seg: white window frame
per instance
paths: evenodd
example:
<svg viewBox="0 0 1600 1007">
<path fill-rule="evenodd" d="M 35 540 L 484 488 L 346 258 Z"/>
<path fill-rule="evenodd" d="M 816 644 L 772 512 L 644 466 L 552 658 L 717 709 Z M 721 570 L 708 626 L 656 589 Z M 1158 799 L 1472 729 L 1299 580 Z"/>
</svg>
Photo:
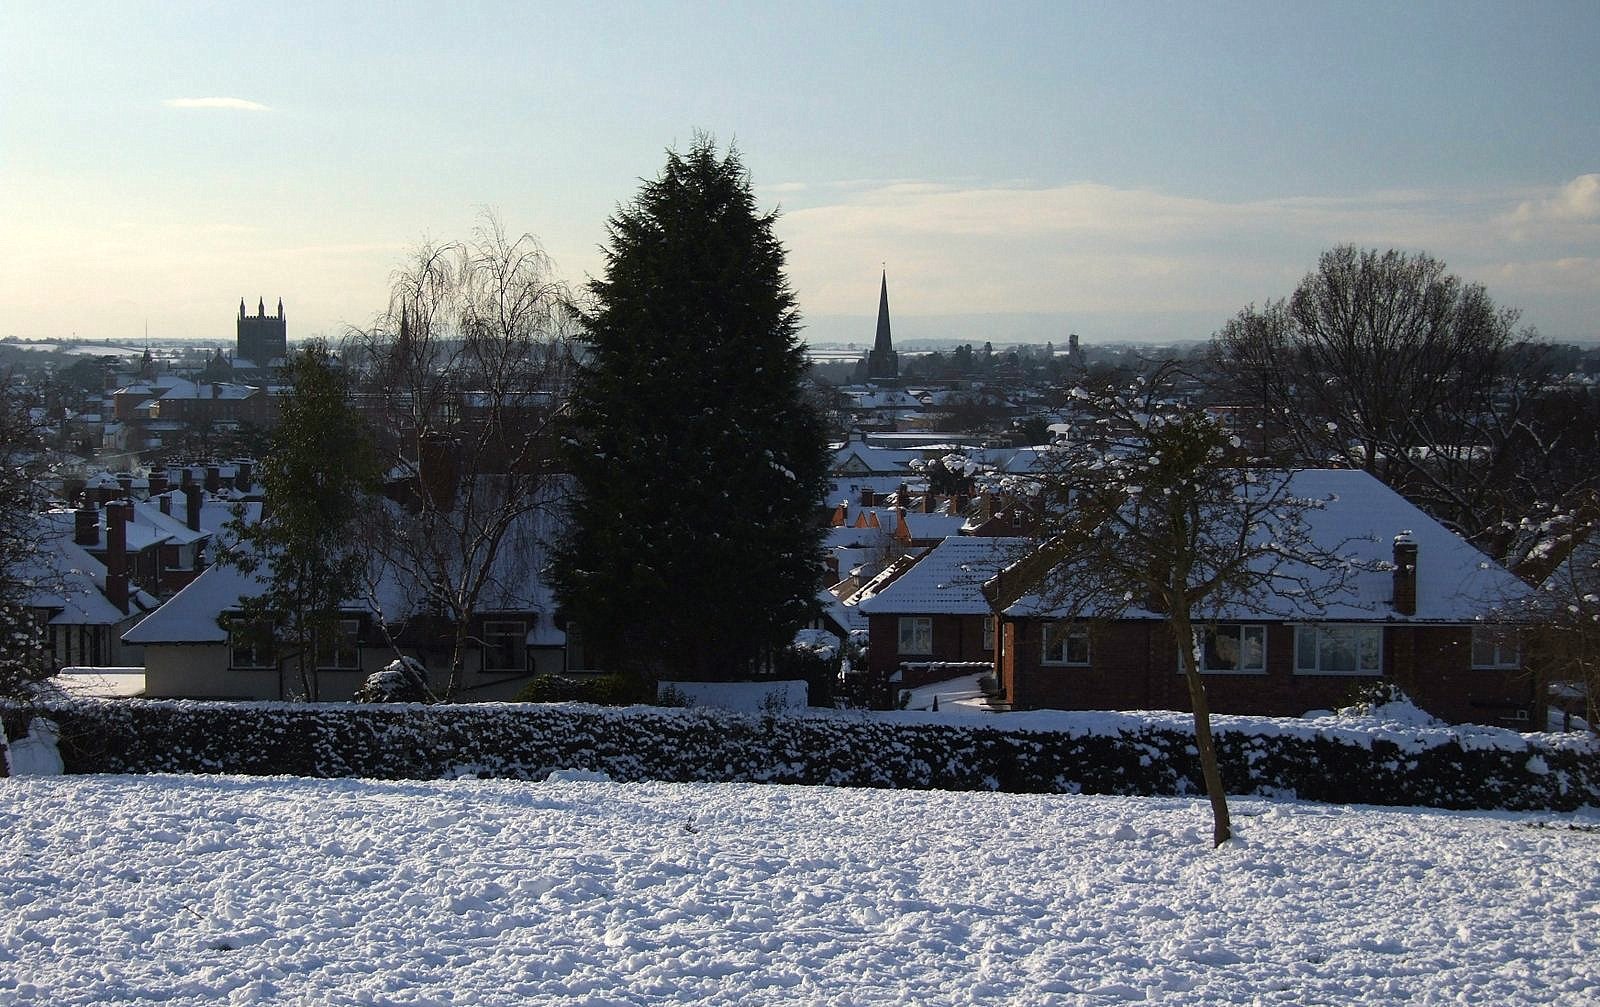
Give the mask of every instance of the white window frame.
<svg viewBox="0 0 1600 1007">
<path fill-rule="evenodd" d="M 233 615 L 229 619 L 228 632 L 229 668 L 237 670 L 274 670 L 278 668 L 276 639 L 271 635 L 270 624 L 262 621 L 251 622 Z M 268 627 L 268 635 L 263 643 L 243 641 L 241 637 L 264 626 Z M 240 652 L 249 652 L 247 661 L 239 661 Z"/>
<path fill-rule="evenodd" d="M 339 644 L 331 650 L 332 662 L 326 660 L 330 655 L 324 648 L 320 633 L 316 647 L 316 666 L 318 670 L 342 671 L 349 670 L 359 670 L 361 666 L 360 627 L 360 619 L 340 618 L 336 624 Z"/>
<path fill-rule="evenodd" d="M 1470 659 L 1472 668 L 1478 670 L 1518 670 L 1522 668 L 1520 641 L 1509 627 L 1499 625 L 1475 624 L 1472 628 L 1470 646 L 1471 652 Z"/>
<path fill-rule="evenodd" d="M 1219 623 L 1194 628 L 1197 649 L 1200 659 L 1199 670 L 1202 674 L 1223 675 L 1264 675 L 1268 672 L 1266 664 L 1268 630 L 1266 624 L 1236 623 Z M 1240 654 L 1247 653 L 1246 637 L 1259 636 L 1259 664 L 1229 668 L 1209 666 L 1208 659 L 1207 637 L 1213 635 L 1237 641 L 1236 646 Z M 1179 670 L 1183 671 L 1183 662 L 1180 654 Z"/>
<path fill-rule="evenodd" d="M 898 621 L 898 653 L 902 655 L 933 655 L 933 639 L 932 618 L 927 616 L 901 616 Z"/>
<path fill-rule="evenodd" d="M 1045 624 L 1042 629 L 1041 652 L 1041 665 L 1051 666 L 1086 667 L 1092 663 L 1092 651 L 1088 625 L 1080 623 L 1057 622 Z M 1074 657 L 1071 651 L 1072 641 L 1081 641 L 1081 657 Z"/>
<path fill-rule="evenodd" d="M 484 621 L 482 632 L 481 671 L 486 674 L 511 674 L 525 672 L 528 666 L 527 640 L 528 624 L 522 620 L 499 619 Z M 498 648 L 491 640 L 510 640 L 510 653 L 515 654 L 515 662 L 509 666 L 490 665 L 490 658 Z"/>
<path fill-rule="evenodd" d="M 1384 634 L 1382 626 L 1354 623 L 1304 624 L 1295 626 L 1295 675 L 1310 675 L 1362 677 L 1382 677 L 1384 661 Z M 1357 667 L 1353 669 L 1330 668 L 1330 651 L 1341 636 L 1357 655 Z M 1364 641 L 1374 641 L 1372 648 L 1374 664 L 1370 667 L 1363 663 L 1361 657 Z M 1307 664 L 1305 658 L 1308 645 L 1311 649 L 1312 663 Z"/>
</svg>

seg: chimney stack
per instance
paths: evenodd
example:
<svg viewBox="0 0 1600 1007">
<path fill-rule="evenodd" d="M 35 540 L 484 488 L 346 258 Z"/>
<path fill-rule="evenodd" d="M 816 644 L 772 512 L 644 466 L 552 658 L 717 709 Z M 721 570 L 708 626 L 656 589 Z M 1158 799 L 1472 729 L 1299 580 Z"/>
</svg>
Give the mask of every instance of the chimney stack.
<svg viewBox="0 0 1600 1007">
<path fill-rule="evenodd" d="M 170 493 L 164 492 L 157 498 L 160 511 L 163 515 L 171 516 L 171 504 L 172 502 Z"/>
<path fill-rule="evenodd" d="M 169 478 L 165 467 L 152 470 L 148 478 L 150 496 L 158 496 L 166 493 L 169 488 Z"/>
<path fill-rule="evenodd" d="M 105 592 L 107 599 L 123 613 L 129 612 L 129 588 L 128 561 L 126 547 L 126 521 L 125 510 L 131 510 L 131 503 L 112 502 L 106 506 L 107 546 L 105 556 Z"/>
<path fill-rule="evenodd" d="M 253 461 L 247 460 L 236 461 L 235 488 L 241 492 L 248 493 L 253 487 Z"/>
<path fill-rule="evenodd" d="M 1393 576 L 1393 602 L 1396 612 L 1403 615 L 1415 615 L 1417 610 L 1417 580 L 1418 546 L 1411 538 L 1409 532 L 1403 532 L 1395 537 L 1393 556 L 1394 569 Z"/>
<path fill-rule="evenodd" d="M 131 473 L 125 472 L 117 474 L 116 478 L 120 488 L 122 498 L 132 501 L 132 491 L 133 477 Z"/>
<path fill-rule="evenodd" d="M 87 505 L 75 510 L 74 537 L 74 544 L 92 547 L 99 545 L 99 518 L 98 513 L 92 505 Z"/>
<path fill-rule="evenodd" d="M 876 506 L 876 495 L 874 490 L 869 487 L 860 489 L 860 507 L 865 508 L 870 508 Z"/>
<path fill-rule="evenodd" d="M 221 480 L 220 467 L 215 465 L 208 465 L 205 470 L 205 489 L 212 494 L 216 494 L 220 492 L 221 488 Z"/>
<path fill-rule="evenodd" d="M 202 490 L 197 486 L 191 483 L 183 488 L 186 499 L 186 524 L 191 531 L 199 532 L 202 502 Z"/>
</svg>

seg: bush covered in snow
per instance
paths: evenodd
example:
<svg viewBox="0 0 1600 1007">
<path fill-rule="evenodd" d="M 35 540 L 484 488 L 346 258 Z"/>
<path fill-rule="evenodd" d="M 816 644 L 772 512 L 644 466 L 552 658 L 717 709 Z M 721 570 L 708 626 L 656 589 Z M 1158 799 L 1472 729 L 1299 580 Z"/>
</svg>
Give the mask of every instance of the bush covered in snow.
<svg viewBox="0 0 1600 1007">
<path fill-rule="evenodd" d="M 401 657 L 370 675 L 353 697 L 356 703 L 403 703 L 432 702 L 436 699 L 429 687 L 427 670 L 417 658 Z"/>
<path fill-rule="evenodd" d="M 763 782 L 895 788 L 1122 794 L 1187 794 L 1200 792 L 1198 763 L 1186 714 L 1015 714 L 944 719 L 926 714 L 807 713 L 803 715 L 739 714 L 705 709 L 607 708 L 576 704 L 372 705 L 82 700 L 49 704 L 68 772 L 184 772 L 421 779 L 479 775 L 543 780 L 554 768 L 584 766 L 622 780 Z M 1402 727 L 1342 717 L 1311 721 L 1219 717 L 1217 747 L 1228 791 L 1345 803 L 1522 809 L 1600 806 L 1600 747 L 1582 736 L 1524 735 L 1502 729 Z"/>
</svg>

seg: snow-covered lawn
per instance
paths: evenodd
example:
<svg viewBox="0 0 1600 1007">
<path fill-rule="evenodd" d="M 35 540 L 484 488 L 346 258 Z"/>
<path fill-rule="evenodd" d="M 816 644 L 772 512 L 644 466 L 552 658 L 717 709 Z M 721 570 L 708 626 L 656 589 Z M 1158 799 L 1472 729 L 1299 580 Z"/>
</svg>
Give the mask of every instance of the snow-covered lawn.
<svg viewBox="0 0 1600 1007">
<path fill-rule="evenodd" d="M 0 1003 L 9 1004 L 751 1004 L 1101 1004 L 1600 1003 L 1600 818 L 1349 808 L 1249 800 L 1234 802 L 1242 842 L 1211 851 L 1205 807 L 1195 800 L 698 785 L 483 781 L 423 783 L 179 777 L 61 777 L 0 780 Z"/>
</svg>

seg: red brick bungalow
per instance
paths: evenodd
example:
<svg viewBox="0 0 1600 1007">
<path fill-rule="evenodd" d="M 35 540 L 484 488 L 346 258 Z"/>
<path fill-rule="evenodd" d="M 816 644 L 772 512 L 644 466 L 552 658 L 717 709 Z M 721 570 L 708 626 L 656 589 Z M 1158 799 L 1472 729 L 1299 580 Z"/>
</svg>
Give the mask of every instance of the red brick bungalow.
<svg viewBox="0 0 1600 1007">
<path fill-rule="evenodd" d="M 1526 670 L 1515 632 L 1494 624 L 1495 611 L 1529 597 L 1532 589 L 1370 475 L 1350 470 L 1306 470 L 1294 474 L 1294 494 L 1331 500 L 1325 508 L 1307 513 L 1307 527 L 1317 541 L 1370 561 L 1388 561 L 1394 569 L 1359 571 L 1344 591 L 1314 608 L 1298 607 L 1292 598 L 1273 599 L 1268 609 L 1225 609 L 1206 631 L 1203 649 L 1207 693 L 1213 713 L 1289 716 L 1345 705 L 1357 685 L 1387 680 L 1403 688 L 1421 707 L 1448 721 L 1543 727 L 1533 675 Z M 1189 709 L 1188 693 L 1168 624 L 1156 613 L 1133 608 L 1115 620 L 1069 623 L 1038 594 L 996 578 L 989 593 L 1000 610 L 997 664 L 1003 699 L 1016 709 Z"/>
<path fill-rule="evenodd" d="M 951 536 L 910 563 L 894 578 L 857 606 L 867 617 L 869 632 L 869 670 L 874 681 L 903 689 L 995 667 L 994 615 L 982 586 L 1025 552 L 1026 540 L 1015 538 Z"/>
</svg>

